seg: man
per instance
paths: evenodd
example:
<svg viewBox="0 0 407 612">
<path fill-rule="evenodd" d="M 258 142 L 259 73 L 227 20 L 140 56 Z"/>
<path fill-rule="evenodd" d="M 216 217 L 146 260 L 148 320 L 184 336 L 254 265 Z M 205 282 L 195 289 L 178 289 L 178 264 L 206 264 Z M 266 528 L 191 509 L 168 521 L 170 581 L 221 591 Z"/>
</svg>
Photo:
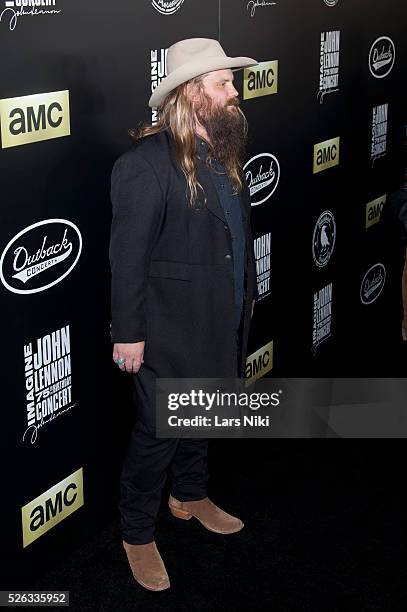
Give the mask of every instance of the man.
<svg viewBox="0 0 407 612">
<path fill-rule="evenodd" d="M 171 477 L 171 493 L 168 504 L 173 515 L 183 519 L 196 518 L 209 530 L 224 534 L 235 533 L 243 527 L 242 521 L 218 508 L 207 496 L 207 439 L 157 439 L 155 428 L 155 382 L 157 377 L 242 377 L 251 316 L 257 292 L 248 188 L 242 172 L 248 124 L 238 104 L 232 69 L 257 64 L 256 60 L 243 57 L 229 58 L 216 40 L 196 38 L 180 41 L 169 48 L 167 58 L 168 75 L 153 92 L 148 105 L 159 108 L 159 123 L 130 132 L 135 141 L 133 147 L 118 158 L 113 168 L 111 196 L 113 207 L 110 252 L 112 275 L 112 325 L 113 359 L 120 369 L 132 375 L 137 417 L 121 476 L 121 527 L 124 547 L 135 579 L 149 590 L 163 590 L 171 585 L 154 539 L 154 528 L 168 469 Z"/>
</svg>

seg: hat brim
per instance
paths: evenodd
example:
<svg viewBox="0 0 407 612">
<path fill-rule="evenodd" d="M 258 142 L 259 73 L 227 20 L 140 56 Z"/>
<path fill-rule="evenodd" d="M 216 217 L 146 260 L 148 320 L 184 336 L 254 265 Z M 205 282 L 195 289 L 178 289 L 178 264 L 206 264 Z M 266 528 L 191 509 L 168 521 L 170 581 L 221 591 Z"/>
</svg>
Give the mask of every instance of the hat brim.
<svg viewBox="0 0 407 612">
<path fill-rule="evenodd" d="M 217 57 L 211 58 L 206 57 L 188 62 L 176 69 L 172 72 L 160 82 L 153 92 L 148 103 L 149 107 L 158 107 L 170 92 L 179 85 L 193 78 L 212 71 L 230 68 L 235 71 L 245 67 L 256 65 L 260 62 L 250 57 Z"/>
</svg>

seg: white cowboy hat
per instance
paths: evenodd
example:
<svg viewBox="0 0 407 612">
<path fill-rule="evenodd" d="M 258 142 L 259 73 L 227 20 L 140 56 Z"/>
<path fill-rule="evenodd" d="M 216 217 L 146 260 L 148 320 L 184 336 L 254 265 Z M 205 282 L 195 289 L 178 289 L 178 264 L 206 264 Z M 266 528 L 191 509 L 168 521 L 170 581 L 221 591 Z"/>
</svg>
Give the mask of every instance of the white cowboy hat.
<svg viewBox="0 0 407 612">
<path fill-rule="evenodd" d="M 218 41 L 214 39 L 204 38 L 190 38 L 175 43 L 168 48 L 167 57 L 167 75 L 159 84 L 155 89 L 150 98 L 148 105 L 151 107 L 158 107 L 163 102 L 165 98 L 174 88 L 190 79 L 211 71 L 232 68 L 239 69 L 248 66 L 252 66 L 258 64 L 257 60 L 247 57 L 228 57 Z"/>
</svg>

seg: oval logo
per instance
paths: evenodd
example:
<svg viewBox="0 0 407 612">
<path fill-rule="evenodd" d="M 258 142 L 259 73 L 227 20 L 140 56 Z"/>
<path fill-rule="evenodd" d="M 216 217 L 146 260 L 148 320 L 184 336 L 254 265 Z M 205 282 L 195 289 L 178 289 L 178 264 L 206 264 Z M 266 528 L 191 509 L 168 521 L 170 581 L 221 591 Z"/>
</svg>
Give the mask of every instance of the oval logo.
<svg viewBox="0 0 407 612">
<path fill-rule="evenodd" d="M 366 273 L 362 281 L 360 291 L 360 296 L 362 303 L 367 305 L 373 303 L 378 298 L 382 291 L 386 280 L 386 271 L 384 265 L 380 263 L 377 263 L 370 268 Z"/>
<path fill-rule="evenodd" d="M 29 226 L 18 233 L 6 246 L 1 256 L 0 263 L 0 279 L 4 286 L 13 293 L 26 294 L 41 292 L 58 283 L 70 273 L 76 264 L 80 256 L 82 248 L 82 239 L 79 229 L 70 221 L 63 219 L 50 219 L 41 221 Z"/>
<path fill-rule="evenodd" d="M 156 10 L 162 14 L 167 15 L 172 14 L 179 10 L 184 1 L 185 0 L 152 0 L 152 5 Z"/>
<path fill-rule="evenodd" d="M 323 267 L 327 265 L 330 259 L 334 249 L 336 237 L 336 225 L 334 217 L 331 211 L 325 210 L 319 217 L 314 228 L 312 244 L 312 248 L 314 263 L 319 267 Z"/>
<path fill-rule="evenodd" d="M 280 178 L 280 166 L 278 160 L 274 155 L 267 153 L 263 153 L 257 155 L 249 160 L 243 168 L 250 193 L 251 205 L 254 206 L 261 204 L 270 198 L 277 188 Z"/>
<path fill-rule="evenodd" d="M 388 36 L 383 36 L 379 38 L 372 44 L 369 55 L 369 68 L 372 75 L 376 78 L 384 78 L 390 73 L 394 65 L 396 52 L 394 43 Z"/>
</svg>

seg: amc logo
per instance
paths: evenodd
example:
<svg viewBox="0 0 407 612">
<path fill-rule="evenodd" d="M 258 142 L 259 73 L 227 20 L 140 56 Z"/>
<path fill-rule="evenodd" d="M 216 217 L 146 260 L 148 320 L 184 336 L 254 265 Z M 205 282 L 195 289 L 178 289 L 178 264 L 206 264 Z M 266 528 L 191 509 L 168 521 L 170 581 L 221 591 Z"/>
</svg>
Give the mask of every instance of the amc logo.
<svg viewBox="0 0 407 612">
<path fill-rule="evenodd" d="M 277 93 L 278 89 L 278 60 L 268 62 L 264 62 L 249 68 L 244 68 L 243 77 L 243 99 L 248 99 Z"/>
<path fill-rule="evenodd" d="M 246 358 L 245 377 L 245 382 L 246 386 L 251 385 L 254 381 L 263 376 L 273 368 L 273 341 L 271 341 L 255 352 Z"/>
<path fill-rule="evenodd" d="M 0 122 L 2 138 L 1 142 L 2 148 L 6 148 L 70 135 L 69 90 L 40 94 L 36 94 L 0 100 Z"/>
<path fill-rule="evenodd" d="M 84 505 L 83 490 L 83 468 L 81 468 L 27 504 L 22 509 L 22 517 L 23 547 L 26 547 L 79 508 Z"/>
<path fill-rule="evenodd" d="M 366 206 L 366 229 L 379 222 L 381 217 L 382 210 L 386 202 L 386 195 L 384 195 L 370 202 Z"/>
<path fill-rule="evenodd" d="M 340 138 L 339 137 L 313 145 L 314 149 L 313 172 L 314 174 L 334 166 L 339 165 L 339 150 Z"/>
</svg>

